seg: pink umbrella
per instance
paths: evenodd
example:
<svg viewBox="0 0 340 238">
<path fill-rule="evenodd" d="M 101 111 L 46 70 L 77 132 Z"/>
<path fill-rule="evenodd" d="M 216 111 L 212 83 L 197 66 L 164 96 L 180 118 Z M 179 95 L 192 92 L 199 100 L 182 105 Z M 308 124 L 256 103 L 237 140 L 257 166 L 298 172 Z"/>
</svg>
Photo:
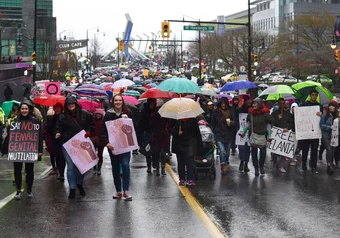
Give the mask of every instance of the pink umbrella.
<svg viewBox="0 0 340 238">
<path fill-rule="evenodd" d="M 79 99 L 78 101 L 79 105 L 83 108 L 82 109 L 90 111 L 94 111 L 96 108 L 100 108 L 100 104 L 99 103 L 95 101 L 91 101 L 86 99 Z"/>
<path fill-rule="evenodd" d="M 140 101 L 134 97 L 132 96 L 122 96 L 125 102 L 135 105 L 136 105 L 140 104 Z"/>
</svg>

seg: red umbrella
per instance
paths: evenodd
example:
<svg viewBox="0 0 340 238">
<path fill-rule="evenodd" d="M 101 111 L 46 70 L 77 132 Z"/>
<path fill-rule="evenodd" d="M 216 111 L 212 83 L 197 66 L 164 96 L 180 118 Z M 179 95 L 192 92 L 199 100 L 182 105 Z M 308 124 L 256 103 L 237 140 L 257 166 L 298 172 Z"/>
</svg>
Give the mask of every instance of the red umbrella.
<svg viewBox="0 0 340 238">
<path fill-rule="evenodd" d="M 124 96 L 126 95 L 122 96 L 125 102 L 135 105 L 141 104 L 140 103 L 140 101 L 134 97 L 132 96 Z"/>
<path fill-rule="evenodd" d="M 170 92 L 166 92 L 162 91 L 157 88 L 152 88 L 148 90 L 142 94 L 140 98 L 178 98 L 178 95 L 176 93 Z"/>
<path fill-rule="evenodd" d="M 83 108 L 82 109 L 90 111 L 94 111 L 96 108 L 100 108 L 100 104 L 98 102 L 85 99 L 79 99 L 78 101 L 79 105 Z"/>
<path fill-rule="evenodd" d="M 58 103 L 62 103 L 60 104 L 64 105 L 65 99 L 65 97 L 64 96 L 56 95 L 41 95 L 34 98 L 33 103 L 38 105 L 45 106 L 53 106 Z"/>
</svg>

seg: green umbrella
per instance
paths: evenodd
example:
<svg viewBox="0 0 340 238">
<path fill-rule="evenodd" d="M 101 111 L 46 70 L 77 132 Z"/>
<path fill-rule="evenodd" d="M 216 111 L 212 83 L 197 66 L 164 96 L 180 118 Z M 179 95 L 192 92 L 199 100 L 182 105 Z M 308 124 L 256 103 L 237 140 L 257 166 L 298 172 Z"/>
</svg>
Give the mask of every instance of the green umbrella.
<svg viewBox="0 0 340 238">
<path fill-rule="evenodd" d="M 123 95 L 130 96 L 140 97 L 141 95 L 138 91 L 134 90 L 128 90 L 124 92 Z"/>
<path fill-rule="evenodd" d="M 259 98 L 269 101 L 276 101 L 280 98 L 289 99 L 293 99 L 297 97 L 301 96 L 299 92 L 286 85 L 275 85 L 269 87 L 261 93 L 258 97 Z"/>
<path fill-rule="evenodd" d="M 12 109 L 14 103 L 20 105 L 21 103 L 21 102 L 14 100 L 10 101 L 7 101 L 3 102 L 3 105 L 2 103 L 1 107 L 3 110 L 6 116 L 8 117 L 10 112 Z"/>
<path fill-rule="evenodd" d="M 193 94 L 199 93 L 202 91 L 201 90 L 197 84 L 192 81 L 185 78 L 170 78 L 160 83 L 158 87 L 156 87 L 162 91 L 170 92 L 174 92 L 180 94 L 186 94 L 184 93 Z"/>
<path fill-rule="evenodd" d="M 292 85 L 292 88 L 298 91 L 301 95 L 300 99 L 302 103 L 303 102 L 307 100 L 309 100 L 310 96 L 309 95 L 311 90 L 314 89 L 318 91 L 319 93 L 317 100 L 321 105 L 325 105 L 329 103 L 329 101 L 333 99 L 333 96 L 331 92 L 326 88 L 319 83 L 318 82 L 310 81 L 304 81 L 306 82 L 297 83 Z"/>
</svg>

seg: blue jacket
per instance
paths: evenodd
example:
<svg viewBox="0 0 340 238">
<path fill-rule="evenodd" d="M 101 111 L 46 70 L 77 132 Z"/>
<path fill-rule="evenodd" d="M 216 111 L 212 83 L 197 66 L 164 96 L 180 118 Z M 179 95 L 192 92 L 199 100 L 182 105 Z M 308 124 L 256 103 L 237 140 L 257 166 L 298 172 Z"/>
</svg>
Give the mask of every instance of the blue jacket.
<svg viewBox="0 0 340 238">
<path fill-rule="evenodd" d="M 331 137 L 332 130 L 331 127 L 333 123 L 333 116 L 331 115 L 326 119 L 326 112 L 324 112 L 321 117 L 320 124 L 321 129 L 322 133 L 322 137 L 328 138 L 332 138 Z"/>
</svg>

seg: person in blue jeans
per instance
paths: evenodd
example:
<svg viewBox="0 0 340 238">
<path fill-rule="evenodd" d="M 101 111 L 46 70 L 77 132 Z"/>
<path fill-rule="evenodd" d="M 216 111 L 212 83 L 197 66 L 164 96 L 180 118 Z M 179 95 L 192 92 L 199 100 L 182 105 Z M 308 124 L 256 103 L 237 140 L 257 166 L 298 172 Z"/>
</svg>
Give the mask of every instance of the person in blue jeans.
<svg viewBox="0 0 340 238">
<path fill-rule="evenodd" d="M 229 104 L 227 98 L 221 98 L 218 104 L 217 109 L 213 111 L 211 122 L 212 129 L 215 135 L 216 143 L 217 141 L 217 146 L 220 152 L 220 160 L 221 170 L 222 174 L 226 174 L 228 170 L 229 159 L 230 153 L 231 144 L 233 137 L 233 130 L 235 126 L 235 118 L 234 114 L 232 110 L 230 110 Z"/>
<path fill-rule="evenodd" d="M 77 99 L 72 96 L 68 96 L 65 101 L 65 108 L 63 113 L 58 118 L 55 130 L 55 138 L 57 139 L 61 138 L 61 143 L 63 144 L 69 140 L 81 131 L 84 130 L 86 131 L 85 137 L 90 137 L 93 132 L 94 128 L 94 120 L 91 114 L 85 110 L 82 109 L 78 103 Z M 83 187 L 83 181 L 84 175 L 81 174 L 78 169 L 74 164 L 70 156 L 64 148 L 62 150 L 67 166 L 67 178 L 69 185 L 70 191 L 69 195 L 69 199 L 75 199 L 75 191 L 76 187 L 77 187 L 81 196 L 83 197 L 86 195 L 85 191 Z"/>
<path fill-rule="evenodd" d="M 102 139 L 104 144 L 107 148 L 109 152 L 110 160 L 111 158 L 112 171 L 116 192 L 113 196 L 113 199 L 119 199 L 123 198 L 127 201 L 132 201 L 132 196 L 129 195 L 130 171 L 130 160 L 131 152 L 129 152 L 117 155 L 114 155 L 113 152 L 115 148 L 113 146 L 109 141 L 108 133 L 105 122 L 108 121 L 113 121 L 122 118 L 131 118 L 135 125 L 135 120 L 132 112 L 128 108 L 125 103 L 124 100 L 120 94 L 113 96 L 111 107 L 108 110 L 104 117 L 104 122 L 102 128 Z M 120 174 L 120 164 L 122 169 L 122 181 Z"/>
</svg>

